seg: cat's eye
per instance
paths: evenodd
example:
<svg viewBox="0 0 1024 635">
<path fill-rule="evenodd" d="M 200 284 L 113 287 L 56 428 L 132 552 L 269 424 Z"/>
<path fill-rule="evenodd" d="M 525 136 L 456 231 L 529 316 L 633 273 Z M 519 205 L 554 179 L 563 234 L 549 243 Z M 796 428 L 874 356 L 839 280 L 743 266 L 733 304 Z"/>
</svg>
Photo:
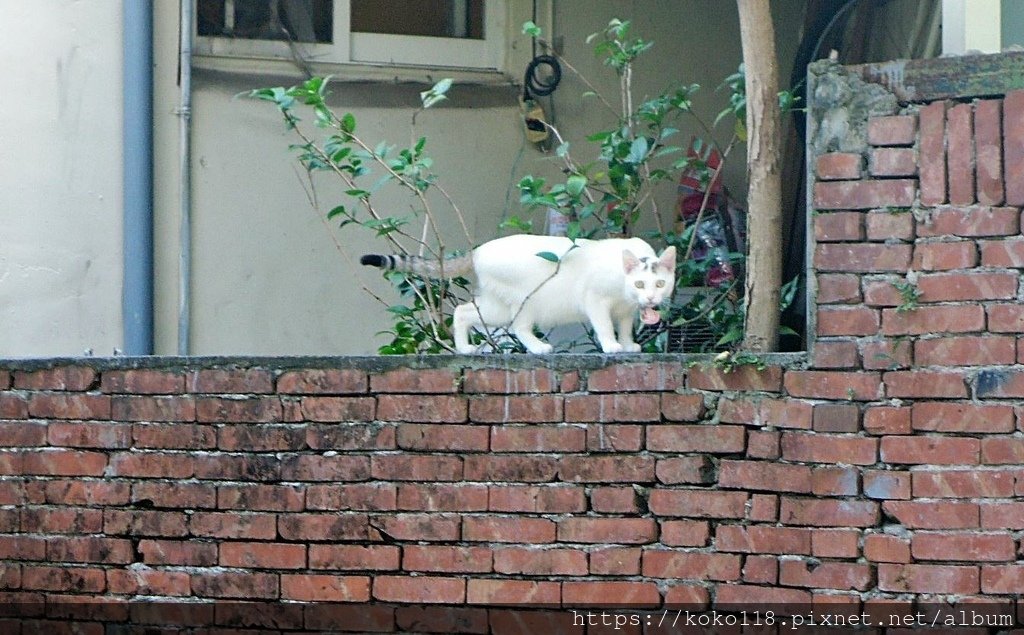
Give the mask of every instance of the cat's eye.
<svg viewBox="0 0 1024 635">
<path fill-rule="evenodd" d="M 634 283 L 637 289 L 643 289 L 645 285 L 644 281 L 639 280 Z"/>
<path fill-rule="evenodd" d="M 664 280 L 657 280 L 656 283 L 656 287 L 661 288 L 663 288 L 665 285 L 666 284 Z"/>
</svg>

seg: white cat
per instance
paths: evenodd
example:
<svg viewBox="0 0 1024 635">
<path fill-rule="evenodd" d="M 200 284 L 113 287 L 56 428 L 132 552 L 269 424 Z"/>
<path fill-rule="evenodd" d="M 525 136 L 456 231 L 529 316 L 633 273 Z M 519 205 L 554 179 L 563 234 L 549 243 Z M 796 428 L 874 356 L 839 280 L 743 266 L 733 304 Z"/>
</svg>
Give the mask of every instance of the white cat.
<svg viewBox="0 0 1024 635">
<path fill-rule="evenodd" d="M 531 235 L 513 235 L 486 242 L 465 255 L 440 262 L 412 256 L 363 255 L 361 264 L 437 278 L 475 274 L 475 301 L 457 306 L 453 318 L 454 342 L 459 353 L 473 353 L 476 349 L 469 338 L 472 327 L 487 329 L 506 326 L 532 354 L 551 353 L 552 346 L 534 336 L 534 326 L 543 328 L 589 321 L 604 353 L 636 352 L 641 349 L 632 336 L 634 319 L 639 309 L 643 323 L 655 324 L 661 319 L 657 307 L 671 297 L 674 286 L 676 249 L 670 246 L 659 257 L 646 242 L 638 238 L 593 240 Z M 557 263 L 538 255 L 546 252 L 558 257 Z"/>
</svg>

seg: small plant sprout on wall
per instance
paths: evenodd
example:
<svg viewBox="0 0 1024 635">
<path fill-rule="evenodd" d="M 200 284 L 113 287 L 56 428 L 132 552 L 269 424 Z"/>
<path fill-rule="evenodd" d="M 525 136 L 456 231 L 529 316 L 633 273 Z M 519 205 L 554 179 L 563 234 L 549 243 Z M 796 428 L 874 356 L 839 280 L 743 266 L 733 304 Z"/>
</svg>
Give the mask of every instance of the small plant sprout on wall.
<svg viewBox="0 0 1024 635">
<path fill-rule="evenodd" d="M 318 206 L 312 173 L 326 172 L 341 180 L 347 198 L 324 215 L 342 231 L 367 231 L 384 245 L 383 255 L 364 255 L 362 263 L 379 267 L 403 300 L 399 305 L 383 301 L 393 319 L 388 343 L 378 348 L 381 354 L 490 351 L 547 353 L 553 348 L 539 339 L 543 329 L 574 320 L 584 322 L 586 335 L 556 350 L 675 352 L 729 350 L 743 340 L 744 217 L 722 184 L 722 170 L 735 146 L 746 139 L 743 66 L 722 85 L 730 90 L 729 104 L 710 126 L 690 108 L 697 84 L 682 84 L 638 101 L 633 88 L 634 64 L 653 44 L 631 34 L 629 21 L 614 20 L 587 40 L 617 78 L 620 95 L 611 100 L 593 90 L 586 95 L 608 114 L 608 126 L 589 134 L 584 148 L 572 147 L 557 127 L 545 122 L 563 177 L 555 181 L 529 174 L 518 180 L 522 212 L 510 216 L 496 229 L 532 235 L 537 216 L 555 213 L 566 219 L 563 237 L 510 237 L 474 245 L 463 212 L 441 184 L 427 151 L 428 139 L 414 135 L 403 148 L 362 138 L 353 115 L 336 113 L 326 103 L 328 79 L 315 77 L 295 87 L 256 89 L 249 96 L 274 103 L 299 141 L 292 146 L 306 170 L 310 202 Z M 398 216 L 380 209 L 376 194 L 384 187 L 405 189 L 414 201 L 410 215 Z M 422 106 L 411 119 L 445 99 L 452 82 L 444 79 L 420 94 Z M 454 226 L 460 229 L 469 251 L 453 250 L 439 228 Z M 680 127 L 684 117 L 703 133 L 685 142 Z M 713 131 L 725 120 L 731 121 L 727 143 L 716 143 Z M 537 25 L 526 23 L 523 32 L 550 50 Z M 780 310 L 793 301 L 796 279 L 783 289 Z M 658 205 L 677 186 L 682 194 L 676 206 Z M 529 287 L 501 289 L 503 275 Z M 568 310 L 566 296 L 580 293 L 579 309 Z M 299 111 L 312 113 L 313 127 L 300 122 Z M 792 106 L 792 96 L 782 93 L 782 107 Z M 474 300 L 470 278 L 479 283 Z M 571 63 L 559 58 L 570 71 L 579 75 Z"/>
</svg>

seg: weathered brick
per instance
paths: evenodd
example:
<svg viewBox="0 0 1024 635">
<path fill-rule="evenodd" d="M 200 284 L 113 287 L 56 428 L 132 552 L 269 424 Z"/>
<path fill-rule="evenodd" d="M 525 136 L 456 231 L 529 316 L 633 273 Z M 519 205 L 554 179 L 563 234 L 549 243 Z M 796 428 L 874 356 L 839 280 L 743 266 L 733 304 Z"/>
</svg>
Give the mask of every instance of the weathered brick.
<svg viewBox="0 0 1024 635">
<path fill-rule="evenodd" d="M 197 454 L 193 460 L 196 478 L 216 480 L 280 480 L 281 470 L 280 460 L 273 456 L 260 455 L 226 454 Z"/>
<path fill-rule="evenodd" d="M 128 482 L 105 480 L 87 480 L 78 478 L 63 480 L 50 480 L 45 483 L 45 501 L 50 504 L 63 505 L 114 506 L 121 506 L 128 503 L 131 491 L 131 486 Z M 0 496 L 1 504 L 22 504 L 26 499 L 23 491 L 19 496 L 13 499 Z"/>
<path fill-rule="evenodd" d="M 1015 543 L 1009 533 L 990 533 L 952 534 L 928 532 L 915 532 L 911 542 L 912 556 L 917 560 L 930 560 L 985 561 L 1011 561 L 1015 559 Z"/>
<path fill-rule="evenodd" d="M 660 539 L 662 544 L 669 546 L 703 547 L 708 545 L 710 537 L 710 523 L 706 521 L 686 520 L 660 520 L 661 530 Z"/>
<path fill-rule="evenodd" d="M 468 410 L 467 401 L 462 397 L 447 395 L 440 395 L 428 397 L 419 395 L 380 395 L 377 400 L 377 410 L 376 417 L 381 420 L 390 421 L 400 421 L 434 423 L 461 423 L 467 420 Z"/>
<path fill-rule="evenodd" d="M 557 395 L 537 394 L 539 395 L 507 395 L 478 397 L 469 401 L 469 417 L 471 421 L 487 423 L 523 422 L 531 423 L 561 421 L 563 417 L 563 396 Z"/>
<path fill-rule="evenodd" d="M 341 576 L 318 574 L 282 574 L 280 578 L 280 593 L 282 599 L 312 602 L 367 602 L 370 597 L 370 578 L 363 576 Z"/>
<path fill-rule="evenodd" d="M 471 542 L 532 543 L 550 543 L 556 540 L 556 525 L 554 521 L 542 518 L 508 517 L 477 517 L 471 516 L 464 519 L 462 530 L 462 540 Z"/>
<path fill-rule="evenodd" d="M 447 369 L 423 369 L 401 368 L 370 377 L 370 390 L 374 393 L 456 393 L 461 380 L 461 373 L 455 370 Z"/>
<path fill-rule="evenodd" d="M 611 544 L 644 544 L 654 542 L 657 536 L 657 525 L 653 519 L 645 518 L 594 518 L 574 517 L 557 521 L 557 538 L 559 542 Z"/>
<path fill-rule="evenodd" d="M 981 567 L 981 592 L 991 594 L 1017 594 L 1024 583 L 1024 566 L 1018 565 L 985 565 Z"/>
<path fill-rule="evenodd" d="M 170 424 L 166 423 L 156 424 L 133 424 L 132 429 L 133 446 L 138 449 L 148 448 L 159 449 L 190 449 L 195 450 L 216 448 L 217 443 L 215 427 L 210 426 L 179 423 Z"/>
<path fill-rule="evenodd" d="M 1012 207 L 940 207 L 934 211 L 926 222 L 918 223 L 916 228 L 918 237 L 953 236 L 970 237 L 1007 236 L 1018 234 L 1020 227 L 1020 210 Z"/>
<path fill-rule="evenodd" d="M 306 545 L 265 542 L 224 542 L 219 547 L 219 565 L 227 567 L 269 569 L 306 569 Z"/>
<path fill-rule="evenodd" d="M 859 153 L 830 152 L 818 156 L 816 160 L 816 173 L 819 180 L 855 180 L 861 178 L 863 159 Z"/>
<path fill-rule="evenodd" d="M 1015 429 L 1016 420 L 1013 408 L 1008 405 L 982 404 L 947 402 L 916 402 L 912 408 L 912 429 L 939 432 L 996 433 L 1009 433 Z"/>
<path fill-rule="evenodd" d="M 780 521 L 787 524 L 816 527 L 868 527 L 876 525 L 879 518 L 879 505 L 872 501 L 798 498 L 782 497 L 780 511 Z"/>
<path fill-rule="evenodd" d="M 276 535 L 287 541 L 331 542 L 348 541 L 363 541 L 367 539 L 369 526 L 367 516 L 363 514 L 325 514 L 310 513 L 302 514 L 282 514 L 277 525 Z M 275 538 L 275 534 L 272 522 L 270 523 L 270 536 L 259 536 L 263 539 Z M 424 540 L 429 539 L 429 534 L 424 533 Z M 272 521 L 274 517 L 268 514 Z M 402 539 L 395 535 L 396 539 Z"/>
<path fill-rule="evenodd" d="M 659 396 L 655 394 L 624 394 L 573 395 L 565 397 L 565 420 L 569 422 L 605 422 L 656 421 L 660 419 L 661 408 Z"/>
<path fill-rule="evenodd" d="M 983 100 L 974 103 L 974 131 L 977 197 L 979 203 L 985 205 L 998 205 L 1004 202 L 1002 123 L 1002 100 Z"/>
<path fill-rule="evenodd" d="M 104 420 L 111 420 L 111 398 L 107 395 L 72 393 L 33 393 L 29 398 L 28 409 L 30 416 L 51 419 Z"/>
<path fill-rule="evenodd" d="M 923 397 L 948 398 L 969 397 L 964 374 L 960 371 L 899 370 L 886 372 L 882 375 L 887 397 L 904 397 L 908 398 Z"/>
<path fill-rule="evenodd" d="M 472 579 L 468 581 L 466 602 L 469 604 L 486 605 L 517 605 L 526 604 L 538 607 L 555 607 L 559 605 L 561 598 L 561 588 L 558 582 L 499 579 Z"/>
<path fill-rule="evenodd" d="M 950 302 L 954 301 L 1011 299 L 1017 296 L 1018 276 L 1014 273 L 989 273 L 973 272 L 968 274 L 952 273 L 923 274 L 918 277 L 917 286 L 921 294 L 920 302 Z"/>
<path fill-rule="evenodd" d="M 373 524 L 369 533 L 375 540 L 381 540 L 387 537 L 402 541 L 429 542 L 451 542 L 458 541 L 460 537 L 466 540 L 471 539 L 462 535 L 463 527 L 459 516 L 432 513 L 428 514 L 388 514 L 372 519 Z M 467 524 L 472 524 L 473 518 L 467 518 Z M 551 522 L 544 519 L 537 519 L 546 522 Z"/>
<path fill-rule="evenodd" d="M 1006 397 L 1024 397 L 1024 373 L 1007 369 L 987 369 L 979 372 L 976 378 L 976 393 L 979 398 Z"/>
<path fill-rule="evenodd" d="M 373 479 L 408 481 L 454 481 L 461 480 L 463 476 L 463 458 L 454 456 L 416 456 L 391 454 L 392 455 L 375 455 L 371 457 L 371 475 Z"/>
<path fill-rule="evenodd" d="M 638 456 L 564 456 L 559 459 L 559 479 L 566 482 L 615 482 L 646 483 L 655 482 L 655 461 L 654 457 Z"/>
<path fill-rule="evenodd" d="M 104 476 L 108 463 L 107 453 L 92 451 L 53 449 L 48 450 L 25 452 L 22 456 L 22 463 L 21 470 L 24 475 L 60 476 Z M 182 461 L 186 466 L 188 461 Z"/>
<path fill-rule="evenodd" d="M 830 562 L 813 563 L 803 560 L 784 559 L 780 562 L 779 579 L 780 584 L 788 586 L 807 587 L 819 589 L 855 590 L 863 591 L 868 589 L 872 581 L 872 571 L 869 565 L 861 563 Z"/>
<path fill-rule="evenodd" d="M 340 425 L 315 425 L 307 426 L 307 443 L 311 449 L 340 451 L 345 450 L 387 450 L 396 448 L 396 426 L 383 424 L 358 425 L 345 421 Z"/>
<path fill-rule="evenodd" d="M 977 265 L 978 261 L 977 247 L 973 241 L 960 240 L 957 241 L 917 243 L 914 248 L 912 268 L 921 271 L 936 271 L 971 268 Z"/>
<path fill-rule="evenodd" d="M 622 514 L 637 514 L 641 512 L 637 493 L 632 487 L 624 486 L 622 487 L 597 487 L 592 490 L 590 496 L 592 510 L 599 513 Z"/>
<path fill-rule="evenodd" d="M 689 490 L 677 489 L 655 489 L 650 494 L 648 503 L 650 511 L 658 516 L 705 518 L 744 518 L 749 494 L 743 492 L 721 491 L 693 489 Z"/>
<path fill-rule="evenodd" d="M 999 471 L 961 470 L 943 470 L 939 471 L 917 471 L 912 473 L 912 483 L 914 497 L 925 498 L 1011 498 L 1014 494 L 1014 476 L 1011 472 Z"/>
<path fill-rule="evenodd" d="M 739 580 L 741 573 L 741 559 L 737 555 L 721 553 L 684 552 L 669 550 L 648 550 L 643 553 L 642 572 L 644 576 L 656 578 L 709 580 L 720 581 L 730 581 Z"/>
<path fill-rule="evenodd" d="M 837 274 L 819 273 L 816 278 L 817 282 L 817 295 L 816 299 L 819 304 L 854 303 L 861 301 L 860 277 L 854 274 Z"/>
<path fill-rule="evenodd" d="M 745 429 L 739 426 L 696 424 L 698 425 L 673 425 L 649 426 L 647 430 L 647 449 L 656 452 L 688 452 L 729 453 L 742 452 L 745 448 Z"/>
<path fill-rule="evenodd" d="M 715 481 L 713 461 L 707 455 L 696 455 L 694 456 L 686 456 L 666 458 L 658 458 L 656 466 L 656 476 L 659 482 L 672 485 L 679 484 L 707 484 Z"/>
<path fill-rule="evenodd" d="M 818 308 L 817 317 L 817 334 L 822 337 L 835 336 L 866 336 L 878 333 L 880 325 L 880 315 L 878 310 L 863 306 L 824 306 Z"/>
<path fill-rule="evenodd" d="M 400 449 L 413 450 L 425 450 L 474 451 L 486 451 L 489 446 L 489 430 L 485 427 L 473 427 L 461 425 L 431 424 L 402 424 L 397 427 L 396 437 L 397 445 Z"/>
<path fill-rule="evenodd" d="M 870 534 L 864 537 L 864 557 L 870 562 L 905 563 L 909 563 L 911 558 L 909 541 L 895 536 L 883 534 Z"/>
<path fill-rule="evenodd" d="M 914 344 L 914 358 L 920 366 L 968 366 L 1002 364 L 1013 364 L 1015 360 L 1015 338 L 1011 336 L 956 336 L 950 337 L 917 340 Z"/>
<path fill-rule="evenodd" d="M 821 242 L 855 242 L 865 240 L 865 215 L 861 212 L 839 211 L 819 214 L 813 218 L 815 240 Z"/>
<path fill-rule="evenodd" d="M 367 372 L 351 369 L 308 369 L 304 370 L 285 371 L 277 380 L 277 392 L 284 394 L 351 394 L 366 393 L 368 386 Z"/>
<path fill-rule="evenodd" d="M 528 393 L 547 393 L 557 391 L 557 380 L 553 371 L 546 369 L 534 369 L 517 371 L 493 369 L 466 369 L 464 373 L 463 391 L 467 393 L 494 393 L 505 394 Z"/>
<path fill-rule="evenodd" d="M 839 404 L 829 403 L 827 404 L 818 404 L 813 407 L 813 429 L 817 432 L 844 432 L 851 433 L 860 431 L 860 408 L 854 404 Z"/>
<path fill-rule="evenodd" d="M 881 381 L 878 373 L 868 372 L 797 371 L 786 372 L 785 379 L 786 390 L 790 395 L 798 397 L 871 401 L 877 399 L 881 392 Z"/>
<path fill-rule="evenodd" d="M 588 574 L 587 553 L 573 549 L 538 549 L 523 547 L 511 547 L 495 550 L 493 555 L 495 572 L 504 574 L 521 575 L 570 575 L 579 576 Z"/>
<path fill-rule="evenodd" d="M 814 343 L 812 362 L 813 368 L 838 369 L 847 369 L 859 367 L 858 347 L 855 341 L 836 341 L 820 340 Z"/>
<path fill-rule="evenodd" d="M 814 266 L 818 271 L 863 273 L 906 272 L 912 260 L 912 246 L 908 244 L 852 243 L 825 243 L 816 245 L 813 261 Z"/>
<path fill-rule="evenodd" d="M 125 539 L 90 536 L 66 536 L 62 537 L 49 537 L 46 542 L 46 561 L 53 562 L 101 563 L 110 564 L 127 564 L 134 561 L 131 541 Z"/>
<path fill-rule="evenodd" d="M 1024 268 L 1024 237 L 1013 237 L 997 240 L 989 240 L 977 241 L 981 254 L 981 265 L 988 267 L 1001 267 Z"/>
<path fill-rule="evenodd" d="M 878 210 L 867 213 L 865 222 L 866 236 L 869 241 L 886 241 L 892 239 L 896 239 L 904 241 L 912 241 L 915 236 L 915 219 L 911 213 L 883 210 Z"/>
<path fill-rule="evenodd" d="M 640 575 L 640 568 L 641 550 L 638 548 L 616 547 L 597 549 L 589 553 L 589 573 L 593 575 Z M 665 544 L 671 544 L 664 542 L 664 537 L 662 541 Z"/>
<path fill-rule="evenodd" d="M 742 572 L 742 580 L 747 583 L 752 584 L 758 584 L 777 585 L 778 581 L 778 573 L 779 563 L 778 558 L 771 556 L 753 554 L 745 557 Z"/>
<path fill-rule="evenodd" d="M 980 505 L 981 525 L 982 529 L 1017 530 L 1024 529 L 1024 502 L 993 502 Z"/>
<path fill-rule="evenodd" d="M 881 306 L 900 306 L 904 302 L 902 294 L 896 285 L 905 283 L 901 278 L 891 277 L 883 278 L 865 279 L 863 283 L 864 289 L 864 303 L 870 306 L 876 307 Z"/>
<path fill-rule="evenodd" d="M 663 391 L 672 391 L 683 386 L 682 368 L 679 364 L 661 363 L 649 363 L 647 364 L 617 364 L 600 369 L 591 371 L 587 378 L 587 388 L 593 392 Z"/>
<path fill-rule="evenodd" d="M 780 445 L 781 433 L 778 431 L 751 430 L 748 434 L 748 439 L 747 456 L 751 458 L 778 460 L 781 456 L 781 449 Z"/>
<path fill-rule="evenodd" d="M 51 566 L 24 566 L 22 570 L 22 588 L 28 590 L 53 591 L 75 591 L 81 593 L 99 593 L 105 591 L 105 578 L 103 569 L 95 568 L 74 568 Z"/>
<path fill-rule="evenodd" d="M 884 563 L 878 565 L 878 588 L 883 591 L 898 592 L 948 594 L 968 594 L 977 593 L 980 587 L 978 566 L 931 565 L 917 564 L 890 564 Z"/>
<path fill-rule="evenodd" d="M 920 199 L 922 204 L 930 206 L 941 204 L 947 201 L 947 176 L 945 131 L 948 102 L 936 101 L 922 107 L 919 113 L 920 138 L 919 143 L 920 160 L 919 175 L 921 192 Z"/>
<path fill-rule="evenodd" d="M 341 570 L 378 571 L 397 570 L 400 565 L 401 551 L 399 547 L 390 545 L 337 545 L 311 544 L 308 549 L 309 568 L 323 570 Z"/>
<path fill-rule="evenodd" d="M 547 455 L 472 455 L 464 457 L 465 465 L 465 479 L 471 481 L 525 483 L 554 481 L 558 472 L 558 457 Z M 405 456 L 396 458 L 404 460 Z"/>
<path fill-rule="evenodd" d="M 911 148 L 876 148 L 871 151 L 869 164 L 870 174 L 875 177 L 885 177 L 916 176 L 918 172 L 918 161 L 917 152 Z"/>
<path fill-rule="evenodd" d="M 280 398 L 272 395 L 244 398 L 197 397 L 195 404 L 196 417 L 199 422 L 236 423 L 278 422 L 282 420 L 283 410 Z"/>
<path fill-rule="evenodd" d="M 711 365 L 697 365 L 688 370 L 688 384 L 691 389 L 699 390 L 718 391 L 734 390 L 739 391 L 750 391 L 781 392 L 783 372 L 781 366 L 767 366 L 761 370 L 751 365 L 744 365 L 729 372 Z"/>
<path fill-rule="evenodd" d="M 849 467 L 829 466 L 819 466 L 812 469 L 811 480 L 811 493 L 821 496 L 854 496 L 859 493 L 858 482 L 858 469 Z"/>
<path fill-rule="evenodd" d="M 586 496 L 582 487 L 576 486 L 560 486 L 507 485 L 507 486 L 489 486 L 489 510 L 501 512 L 546 513 L 568 513 L 584 511 L 587 507 Z"/>
<path fill-rule="evenodd" d="M 719 466 L 718 485 L 723 488 L 737 488 L 747 490 L 761 490 L 785 492 L 806 493 L 811 492 L 811 469 L 807 466 L 776 463 L 761 461 L 747 461 L 723 460 Z"/>
<path fill-rule="evenodd" d="M 1024 306 L 1016 304 L 992 304 L 987 306 L 988 318 L 988 325 L 989 331 L 999 333 L 1024 333 Z"/>
<path fill-rule="evenodd" d="M 980 332 L 985 329 L 985 308 L 975 305 L 946 305 L 941 306 L 922 306 L 910 311 L 901 312 L 895 309 L 882 309 L 882 333 L 886 335 L 915 335 L 933 333 L 961 333 Z M 990 311 L 997 307 L 989 306 Z"/>
<path fill-rule="evenodd" d="M 947 112 L 947 164 L 949 196 L 949 203 L 956 205 L 970 205 L 975 202 L 973 104 L 961 103 L 953 106 Z"/>
<path fill-rule="evenodd" d="M 863 363 L 863 367 L 867 370 L 890 370 L 910 367 L 912 363 L 912 342 L 906 339 L 890 338 L 870 340 L 861 341 L 860 352 Z"/>
<path fill-rule="evenodd" d="M 562 597 L 565 606 L 617 607 L 626 604 L 639 607 L 655 607 L 661 603 L 661 596 L 656 585 L 652 582 L 606 581 L 563 582 Z"/>
<path fill-rule="evenodd" d="M 198 537 L 206 537 L 257 540 L 273 540 L 277 534 L 276 520 L 273 514 L 260 513 L 216 512 L 196 512 L 189 517 L 189 531 L 191 535 Z"/>
<path fill-rule="evenodd" d="M 231 509 L 261 511 L 302 511 L 305 506 L 305 489 L 295 486 L 256 484 L 242 484 L 238 485 L 221 485 L 216 488 L 216 506 L 222 509 Z"/>
<path fill-rule="evenodd" d="M 54 421 L 45 426 L 46 439 L 50 445 L 66 447 L 109 448 L 124 448 L 131 446 L 131 425 L 101 422 L 64 422 Z M 8 431 L 4 424 L 0 424 L 0 431 L 11 446 L 23 446 L 36 445 L 26 436 L 43 427 L 17 423 L 17 430 Z"/>
<path fill-rule="evenodd" d="M 196 405 L 194 397 L 188 396 L 114 396 L 111 404 L 112 410 L 108 417 L 94 417 L 98 418 L 112 418 L 119 421 L 146 422 L 189 422 L 196 421 Z"/>
<path fill-rule="evenodd" d="M 985 464 L 1019 464 L 1024 463 L 1024 438 L 1003 436 L 991 436 L 981 439 L 981 448 L 980 452 L 981 462 Z"/>
<path fill-rule="evenodd" d="M 906 437 L 894 436 L 887 436 L 882 438 L 880 446 L 880 457 L 882 462 L 908 464 L 959 465 L 976 465 L 980 457 L 980 443 L 978 439 L 970 438 L 923 436 Z"/>
<path fill-rule="evenodd" d="M 134 483 L 131 488 L 131 502 L 137 505 L 150 505 L 157 508 L 180 509 L 215 508 L 217 504 L 217 494 L 216 487 L 211 484 L 176 482 L 151 481 Z"/>
<path fill-rule="evenodd" d="M 856 465 L 870 465 L 876 463 L 878 442 L 875 438 L 836 434 L 784 432 L 781 439 L 782 458 L 788 461 L 822 463 L 842 463 Z"/>
<path fill-rule="evenodd" d="M 266 394 L 274 392 L 274 379 L 273 374 L 270 370 L 262 368 L 203 368 L 186 374 L 186 390 L 193 393 L 217 393 Z"/>
<path fill-rule="evenodd" d="M 859 554 L 859 544 L 861 536 L 861 531 L 854 529 L 819 529 L 811 532 L 811 554 L 818 557 L 837 558 L 857 558 Z"/>
<path fill-rule="evenodd" d="M 1004 173 L 1006 192 L 1006 201 L 1008 205 L 1024 206 L 1024 92 L 1018 90 L 1008 92 L 1003 99 L 1003 141 Z"/>
<path fill-rule="evenodd" d="M 865 470 L 863 474 L 863 485 L 864 495 L 871 499 L 890 500 L 905 500 L 911 498 L 911 473 L 889 470 Z"/>
<path fill-rule="evenodd" d="M 893 517 L 904 526 L 911 529 L 977 529 L 980 525 L 980 513 L 978 504 L 971 502 L 937 501 L 909 501 L 887 500 L 882 503 L 885 513 Z"/>
<path fill-rule="evenodd" d="M 31 371 L 13 371 L 13 385 L 15 389 L 30 390 L 80 391 L 88 390 L 96 383 L 97 373 L 93 368 L 73 366 L 56 366 L 56 367 Z"/>
<path fill-rule="evenodd" d="M 203 541 L 192 541 L 141 539 L 138 544 L 138 550 L 142 557 L 145 564 L 152 565 L 189 566 L 206 567 L 215 566 L 217 561 L 217 545 L 211 542 Z"/>
<path fill-rule="evenodd" d="M 702 394 L 686 394 L 669 393 L 661 395 L 661 407 L 663 417 L 669 421 L 699 421 L 705 413 L 704 400 Z"/>
<path fill-rule="evenodd" d="M 462 573 L 482 573 L 492 571 L 492 554 L 490 549 L 485 547 L 468 547 L 429 545 L 408 545 L 403 548 L 402 568 L 407 571 L 443 572 Z"/>
<path fill-rule="evenodd" d="M 591 452 L 637 452 L 643 447 L 644 425 L 595 424 L 587 424 L 586 429 L 586 451 Z"/>
<path fill-rule="evenodd" d="M 868 138 L 868 143 L 874 146 L 890 146 L 911 145 L 915 142 L 917 133 L 917 119 L 911 115 L 892 115 L 894 116 L 869 117 L 867 130 Z"/>
<path fill-rule="evenodd" d="M 845 181 L 819 182 L 814 185 L 814 206 L 818 209 L 845 209 L 849 210 L 888 207 L 907 207 L 912 206 L 917 195 L 917 180 L 894 179 L 892 180 L 864 181 Z"/>
<path fill-rule="evenodd" d="M 401 510 L 420 511 L 486 511 L 488 507 L 488 489 L 486 485 L 466 484 L 407 483 L 398 485 L 397 509 Z"/>
<path fill-rule="evenodd" d="M 714 545 L 717 550 L 730 552 L 795 555 L 811 553 L 811 532 L 806 528 L 728 525 L 723 524 L 716 528 Z"/>
<path fill-rule="evenodd" d="M 306 509 L 311 510 L 379 511 L 384 510 L 395 510 L 397 506 L 397 486 L 393 484 L 381 483 L 358 483 L 352 484 L 311 485 L 306 487 Z"/>
<path fill-rule="evenodd" d="M 371 465 L 371 457 L 357 455 L 326 455 L 292 454 L 277 461 L 282 479 L 288 481 L 361 481 L 373 478 L 373 469 Z M 411 465 L 405 468 L 396 465 L 398 456 L 381 454 L 372 458 L 378 461 L 377 470 L 384 472 L 394 469 L 396 473 L 406 470 L 427 470 L 433 467 L 446 467 L 453 473 L 458 471 L 458 458 L 447 463 L 441 462 L 437 464 L 410 461 Z M 430 458 L 428 457 L 409 457 L 413 458 Z"/>
</svg>

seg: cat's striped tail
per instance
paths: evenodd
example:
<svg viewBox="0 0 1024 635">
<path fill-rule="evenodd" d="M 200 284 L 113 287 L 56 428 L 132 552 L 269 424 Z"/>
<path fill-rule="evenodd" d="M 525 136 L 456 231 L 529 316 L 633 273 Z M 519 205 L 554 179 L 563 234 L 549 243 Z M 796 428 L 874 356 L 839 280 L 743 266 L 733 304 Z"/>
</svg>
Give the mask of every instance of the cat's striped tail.
<svg viewBox="0 0 1024 635">
<path fill-rule="evenodd" d="M 472 254 L 468 253 L 463 255 L 445 259 L 442 264 L 439 260 L 410 255 L 379 255 L 371 254 L 363 255 L 360 259 L 360 264 L 383 269 L 416 274 L 433 279 L 449 279 L 470 274 L 473 270 Z"/>
</svg>

